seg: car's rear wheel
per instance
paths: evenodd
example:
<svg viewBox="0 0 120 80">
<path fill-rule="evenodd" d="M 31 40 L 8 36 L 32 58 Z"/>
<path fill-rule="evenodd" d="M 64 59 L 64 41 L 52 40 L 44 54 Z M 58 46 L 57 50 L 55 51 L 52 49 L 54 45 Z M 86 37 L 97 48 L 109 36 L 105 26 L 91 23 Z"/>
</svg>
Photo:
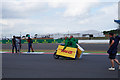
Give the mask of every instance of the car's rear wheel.
<svg viewBox="0 0 120 80">
<path fill-rule="evenodd" d="M 59 55 L 56 55 L 56 51 L 53 56 L 55 59 L 59 59 Z"/>
</svg>

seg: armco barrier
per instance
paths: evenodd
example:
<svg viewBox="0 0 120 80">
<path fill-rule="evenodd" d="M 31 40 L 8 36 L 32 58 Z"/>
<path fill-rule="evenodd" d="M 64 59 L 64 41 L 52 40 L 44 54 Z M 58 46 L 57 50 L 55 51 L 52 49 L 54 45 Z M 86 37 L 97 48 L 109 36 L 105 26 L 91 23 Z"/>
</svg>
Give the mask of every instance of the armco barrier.
<svg viewBox="0 0 120 80">
<path fill-rule="evenodd" d="M 33 43 L 64 43 L 66 41 L 63 39 L 33 39 Z M 0 43 L 5 44 L 11 44 L 12 42 L 12 40 L 0 40 Z M 21 42 L 22 44 L 27 43 L 29 43 L 25 40 L 21 40 Z"/>
</svg>

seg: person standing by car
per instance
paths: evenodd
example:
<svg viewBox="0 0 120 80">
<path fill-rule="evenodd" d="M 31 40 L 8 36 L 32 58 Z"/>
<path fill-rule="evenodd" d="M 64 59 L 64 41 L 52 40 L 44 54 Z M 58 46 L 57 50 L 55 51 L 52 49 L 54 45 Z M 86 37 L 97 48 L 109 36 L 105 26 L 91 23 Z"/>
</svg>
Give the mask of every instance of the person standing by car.
<svg viewBox="0 0 120 80">
<path fill-rule="evenodd" d="M 28 52 L 30 52 L 30 47 L 32 51 L 33 53 L 34 51 L 32 47 L 32 44 L 33 42 L 31 38 L 29 36 L 27 40 L 28 42 Z"/>
<path fill-rule="evenodd" d="M 17 37 L 13 36 L 12 43 L 12 53 L 14 53 L 14 49 L 15 47 L 15 51 L 17 54 L 17 49 L 16 42 L 16 38 Z"/>
<path fill-rule="evenodd" d="M 116 58 L 117 51 L 117 47 L 119 43 L 119 39 L 118 41 L 119 38 L 116 36 L 114 39 L 114 34 L 113 33 L 109 33 L 110 40 L 109 43 L 109 50 L 106 52 L 109 54 L 109 58 L 112 65 L 113 66 L 108 69 L 114 71 L 115 69 L 114 64 L 114 60 L 119 66 L 119 70 L 120 68 L 120 64 L 118 60 Z"/>
</svg>

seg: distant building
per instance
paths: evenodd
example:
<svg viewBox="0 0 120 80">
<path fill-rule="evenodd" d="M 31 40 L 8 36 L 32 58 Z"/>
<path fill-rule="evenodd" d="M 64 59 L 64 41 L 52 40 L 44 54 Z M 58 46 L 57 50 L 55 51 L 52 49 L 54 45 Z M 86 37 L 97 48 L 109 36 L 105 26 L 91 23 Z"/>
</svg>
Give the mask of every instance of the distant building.
<svg viewBox="0 0 120 80">
<path fill-rule="evenodd" d="M 87 30 L 89 31 L 81 32 L 74 33 L 64 34 L 60 33 L 52 34 L 47 34 L 41 35 L 37 35 L 37 38 L 52 38 L 57 39 L 66 37 L 70 37 L 71 35 L 75 37 L 105 37 L 105 35 L 101 32 L 94 30 Z"/>
<path fill-rule="evenodd" d="M 81 34 L 79 33 L 75 33 L 65 34 L 57 33 L 59 34 L 54 34 L 50 35 L 50 37 L 55 39 L 67 37 L 70 37 L 71 35 L 75 37 L 81 37 Z"/>
<path fill-rule="evenodd" d="M 82 32 L 81 31 L 82 37 L 105 37 L 105 35 L 101 32 L 94 30 L 90 30 Z"/>
</svg>

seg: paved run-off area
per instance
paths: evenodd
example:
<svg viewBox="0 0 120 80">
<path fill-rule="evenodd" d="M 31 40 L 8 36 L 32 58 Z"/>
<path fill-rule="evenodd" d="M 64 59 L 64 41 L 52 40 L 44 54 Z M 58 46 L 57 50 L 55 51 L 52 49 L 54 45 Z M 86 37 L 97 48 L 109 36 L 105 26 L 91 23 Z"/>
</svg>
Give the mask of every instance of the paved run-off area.
<svg viewBox="0 0 120 80">
<path fill-rule="evenodd" d="M 54 59 L 52 54 L 40 54 L 35 55 L 17 54 L 2 54 L 2 64 L 3 78 L 118 78 L 118 69 L 117 69 L 114 71 L 110 71 L 109 72 L 108 67 L 110 67 L 110 63 L 108 57 L 108 55 L 83 55 L 83 58 L 78 60 L 67 60 L 60 58 L 62 59 Z M 118 68 L 117 64 L 115 67 Z"/>
<path fill-rule="evenodd" d="M 8 54 L 2 54 L 2 64 L 3 78 L 118 78 L 118 77 L 120 74 L 118 74 L 118 69 L 114 71 L 110 71 L 109 72 L 108 67 L 110 67 L 110 63 L 108 57 L 108 55 L 102 55 L 97 53 L 97 56 L 96 54 L 90 55 L 83 55 L 83 58 L 78 60 L 73 60 L 57 59 L 59 60 L 54 59 L 52 54 L 47 54 L 49 53 L 43 54 L 12 54 L 6 53 Z M 101 51 L 106 52 L 108 48 L 108 44 L 80 44 L 85 50 L 89 52 L 90 51 L 97 52 Z M 60 44 L 54 44 L 48 43 L 50 44 L 33 44 L 33 49 L 34 47 L 35 51 L 37 50 L 43 50 L 43 51 L 47 50 L 51 50 L 55 51 L 57 47 Z M 2 49 L 4 50 L 8 50 L 10 51 L 12 47 L 11 48 L 11 44 L 2 44 Z M 27 44 L 22 44 L 22 50 L 27 50 Z M 119 44 L 118 51 L 120 51 L 120 46 Z M 117 64 L 116 67 L 117 68 L 118 68 Z M 120 58 L 119 56 L 118 58 Z"/>
</svg>

